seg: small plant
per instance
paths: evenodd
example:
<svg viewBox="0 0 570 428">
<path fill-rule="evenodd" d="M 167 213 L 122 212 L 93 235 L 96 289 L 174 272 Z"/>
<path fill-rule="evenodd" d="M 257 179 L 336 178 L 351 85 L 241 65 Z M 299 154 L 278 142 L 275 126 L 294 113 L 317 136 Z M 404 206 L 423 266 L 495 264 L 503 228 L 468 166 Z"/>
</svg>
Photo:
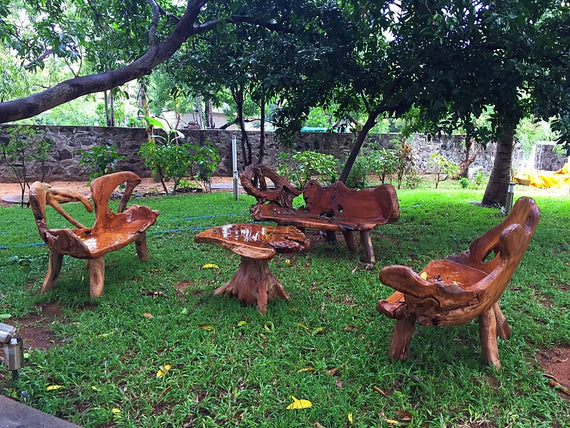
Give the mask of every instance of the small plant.
<svg viewBox="0 0 570 428">
<path fill-rule="evenodd" d="M 444 156 L 438 153 L 433 153 L 430 157 L 428 164 L 433 167 L 433 173 L 435 176 L 435 188 L 437 189 L 440 182 L 447 180 L 448 177 L 456 174 L 459 170 L 459 165 L 446 159 Z"/>
<path fill-rule="evenodd" d="M 398 150 L 396 154 L 396 159 L 395 170 L 397 177 L 397 188 L 400 189 L 402 184 L 403 179 L 405 175 L 410 173 L 414 167 L 413 154 L 412 155 L 413 150 L 410 144 L 405 141 L 402 141 Z"/>
<path fill-rule="evenodd" d="M 362 189 L 366 187 L 369 183 L 368 179 L 369 167 L 368 159 L 359 155 L 356 159 L 347 178 L 346 183 L 347 187 L 353 188 Z"/>
<path fill-rule="evenodd" d="M 481 186 L 485 177 L 483 170 L 478 170 L 473 179 L 474 184 L 474 188 L 477 189 Z"/>
<path fill-rule="evenodd" d="M 213 174 L 217 171 L 217 166 L 220 160 L 220 155 L 218 150 L 211 142 L 207 141 L 203 146 L 193 146 L 193 153 L 191 165 L 191 176 L 204 184 L 204 186 L 211 190 L 211 181 Z"/>
<path fill-rule="evenodd" d="M 212 143 L 208 142 L 202 147 L 187 143 L 180 142 L 184 134 L 176 130 L 164 125 L 155 118 L 146 117 L 147 122 L 152 126 L 163 130 L 165 135 L 153 133 L 151 141 L 141 145 L 140 154 L 146 166 L 150 168 L 159 178 L 166 194 L 168 193 L 165 181 L 172 179 L 174 183 L 173 190 L 175 191 L 182 185 L 184 178 L 197 179 L 210 188 L 211 178 L 216 170 L 220 157 L 217 149 Z"/>
<path fill-rule="evenodd" d="M 126 159 L 126 157 L 118 154 L 116 146 L 108 144 L 101 146 L 96 146 L 88 150 L 78 150 L 77 152 L 81 154 L 81 158 L 78 165 L 87 167 L 89 174 L 89 180 L 91 181 L 96 178 L 114 171 L 114 168 L 119 160 Z"/>
<path fill-rule="evenodd" d="M 292 154 L 281 153 L 278 157 L 281 162 L 278 173 L 282 175 L 286 175 L 300 189 L 304 188 L 306 184 L 312 177 L 317 175 L 324 179 L 327 184 L 334 182 L 337 177 L 337 173 L 340 163 L 333 155 L 324 154 L 312 151 L 306 151 L 302 152 L 294 151 Z"/>
<path fill-rule="evenodd" d="M 370 170 L 378 175 L 380 180 L 383 185 L 387 177 L 396 172 L 397 165 L 398 163 L 398 159 L 394 151 L 383 148 L 378 149 L 370 151 L 368 157 L 370 164 Z"/>
<path fill-rule="evenodd" d="M 459 181 L 461 188 L 466 189 L 469 187 L 470 183 L 469 179 L 468 179 L 465 177 L 460 177 Z"/>
<path fill-rule="evenodd" d="M 148 124 L 153 130 L 152 135 L 149 141 L 141 145 L 139 153 L 145 164 L 149 168 L 157 175 L 161 183 L 165 193 L 168 194 L 168 190 L 165 182 L 173 178 L 175 183 L 174 189 L 179 184 L 179 180 L 186 176 L 189 166 L 189 150 L 178 142 L 184 136 L 180 132 L 165 125 L 160 121 L 151 117 L 144 117 Z M 154 132 L 155 128 L 161 129 L 165 135 L 158 134 Z"/>
<path fill-rule="evenodd" d="M 30 187 L 29 182 L 29 166 L 30 162 L 39 162 L 41 171 L 41 181 L 43 181 L 45 176 L 45 170 L 44 165 L 48 158 L 48 154 L 53 141 L 45 136 L 45 131 L 41 131 L 29 126 L 16 126 L 8 132 L 9 138 L 7 142 L 0 144 L 2 158 L 11 169 L 20 186 L 21 190 L 20 206 L 24 207 L 24 197 L 26 189 Z"/>
</svg>

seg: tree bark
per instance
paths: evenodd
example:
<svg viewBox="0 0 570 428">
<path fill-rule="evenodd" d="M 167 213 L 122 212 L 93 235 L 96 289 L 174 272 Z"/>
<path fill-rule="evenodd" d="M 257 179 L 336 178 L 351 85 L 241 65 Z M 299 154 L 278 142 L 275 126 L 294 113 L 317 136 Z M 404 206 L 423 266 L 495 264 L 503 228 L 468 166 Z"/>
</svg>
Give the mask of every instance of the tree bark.
<svg viewBox="0 0 570 428">
<path fill-rule="evenodd" d="M 508 184 L 511 178 L 512 156 L 514 140 L 515 126 L 505 123 L 502 127 L 501 137 L 497 143 L 496 154 L 492 172 L 487 186 L 485 192 L 482 202 L 483 206 L 505 206 L 506 202 L 508 188 Z"/>
<path fill-rule="evenodd" d="M 382 111 L 383 110 L 375 110 L 374 112 L 370 113 L 362 129 L 358 133 L 356 140 L 352 149 L 346 161 L 342 172 L 338 180 L 345 183 L 353 165 L 359 153 L 367 135 L 370 130 L 375 126 L 377 118 Z"/>
</svg>

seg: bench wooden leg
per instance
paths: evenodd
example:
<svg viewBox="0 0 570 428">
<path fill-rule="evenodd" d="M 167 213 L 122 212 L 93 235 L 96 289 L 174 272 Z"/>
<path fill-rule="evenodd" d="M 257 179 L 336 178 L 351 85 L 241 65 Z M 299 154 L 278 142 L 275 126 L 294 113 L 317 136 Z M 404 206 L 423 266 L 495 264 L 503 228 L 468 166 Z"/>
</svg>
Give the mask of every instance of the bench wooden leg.
<svg viewBox="0 0 570 428">
<path fill-rule="evenodd" d="M 260 311 L 264 314 L 266 313 L 266 306 L 269 299 L 276 299 L 281 298 L 288 299 L 289 297 L 282 285 L 273 274 L 269 271 L 269 260 L 265 259 L 259 260 L 242 256 L 240 266 L 237 272 L 232 279 L 223 286 L 215 290 L 214 295 L 226 294 L 227 295 L 235 295 L 240 300 L 247 304 L 252 304 L 256 303 Z"/>
<path fill-rule="evenodd" d="M 497 321 L 494 306 L 492 308 L 482 313 L 479 317 L 479 328 L 480 338 L 484 361 L 488 364 L 498 369 L 501 367 L 499 353 L 498 354 L 497 331 Z"/>
<path fill-rule="evenodd" d="M 42 286 L 40 292 L 44 293 L 54 288 L 60 271 L 62 266 L 63 256 L 62 254 L 56 253 L 50 250 L 49 255 L 48 270 Z"/>
<path fill-rule="evenodd" d="M 141 233 L 135 242 L 135 247 L 137 256 L 140 261 L 149 261 L 150 257 L 148 251 L 146 237 L 146 231 L 145 233 Z"/>
<path fill-rule="evenodd" d="M 335 231 L 327 230 L 325 232 L 327 241 L 330 243 L 338 242 L 337 241 L 336 237 L 336 233 Z"/>
<path fill-rule="evenodd" d="M 406 317 L 396 320 L 389 353 L 393 360 L 403 360 L 407 358 L 408 351 L 415 328 L 416 319 L 413 317 Z"/>
<path fill-rule="evenodd" d="M 354 251 L 358 251 L 358 244 L 355 235 L 353 231 L 342 231 L 346 243 L 350 250 Z"/>
<path fill-rule="evenodd" d="M 105 266 L 105 260 L 103 255 L 101 257 L 93 259 L 89 259 L 88 262 L 90 281 L 90 294 L 92 298 L 101 297 L 104 293 Z"/>
<path fill-rule="evenodd" d="M 371 230 L 364 230 L 360 232 L 361 236 L 361 241 L 364 253 L 363 258 L 364 263 L 375 263 L 375 256 L 371 238 Z"/>
</svg>

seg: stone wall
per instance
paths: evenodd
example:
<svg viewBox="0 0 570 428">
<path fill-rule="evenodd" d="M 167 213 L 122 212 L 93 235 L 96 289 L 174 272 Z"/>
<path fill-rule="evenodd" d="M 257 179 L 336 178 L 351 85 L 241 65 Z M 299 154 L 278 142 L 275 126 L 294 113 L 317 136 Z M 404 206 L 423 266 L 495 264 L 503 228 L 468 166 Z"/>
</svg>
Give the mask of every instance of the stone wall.
<svg viewBox="0 0 570 428">
<path fill-rule="evenodd" d="M 108 144 L 116 146 L 119 154 L 127 157 L 117 165 L 117 170 L 131 170 L 146 178 L 152 174 L 144 165 L 138 153 L 141 144 L 147 140 L 146 129 L 138 128 L 79 127 L 40 127 L 46 131 L 46 136 L 54 142 L 44 169 L 46 181 L 63 180 L 87 180 L 88 175 L 84 167 L 78 166 L 81 155 L 80 150 L 88 150 L 96 146 Z M 354 138 L 352 134 L 338 133 L 299 133 L 292 148 L 285 148 L 277 143 L 273 133 L 266 133 L 266 154 L 263 163 L 275 169 L 278 165 L 277 157 L 281 152 L 293 149 L 300 151 L 311 150 L 332 154 L 344 162 L 350 151 Z M 443 154 L 447 159 L 457 163 L 465 156 L 462 136 L 443 137 L 429 140 L 423 135 L 418 134 L 409 140 L 412 147 L 416 167 L 420 173 L 428 173 L 430 169 L 428 162 L 431 154 L 437 152 Z M 221 157 L 217 170 L 217 175 L 232 176 L 231 142 L 232 136 L 236 136 L 238 143 L 238 170 L 243 170 L 239 131 L 211 130 L 184 130 L 185 141 L 201 145 L 206 141 L 210 141 L 219 149 Z M 399 140 L 398 134 L 370 135 L 366 143 L 368 147 L 377 146 L 391 149 Z M 478 156 L 473 166 L 483 169 L 487 173 L 491 172 L 494 158 L 495 144 L 490 144 L 484 152 Z M 0 181 L 15 181 L 12 172 L 3 160 L 0 160 Z M 258 131 L 248 133 L 256 158 L 260 135 Z M 30 181 L 41 178 L 41 171 L 38 165 L 30 164 Z M 523 165 L 522 149 L 517 145 L 513 160 L 513 166 Z M 0 144 L 6 144 L 8 140 L 7 131 L 12 125 L 0 125 Z"/>
</svg>

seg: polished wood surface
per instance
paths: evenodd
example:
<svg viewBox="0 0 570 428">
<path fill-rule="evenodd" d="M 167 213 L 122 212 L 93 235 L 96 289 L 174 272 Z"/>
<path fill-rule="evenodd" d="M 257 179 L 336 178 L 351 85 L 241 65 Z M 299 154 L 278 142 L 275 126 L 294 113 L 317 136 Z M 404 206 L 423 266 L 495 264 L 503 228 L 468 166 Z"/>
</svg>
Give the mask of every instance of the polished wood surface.
<svg viewBox="0 0 570 428">
<path fill-rule="evenodd" d="M 258 221 L 273 221 L 280 225 L 285 225 L 323 230 L 333 233 L 337 231 L 342 231 L 349 249 L 356 250 L 358 245 L 353 233 L 360 232 L 363 255 L 363 261 L 370 263 L 376 261 L 369 232 L 376 226 L 398 221 L 400 214 L 396 191 L 392 185 L 385 184 L 373 189 L 356 190 L 349 188 L 341 182 L 337 182 L 324 189 L 316 180 L 310 180 L 302 192 L 289 183 L 287 179 L 277 174 L 264 165 L 248 166 L 240 177 L 242 185 L 247 193 L 255 197 L 258 202 L 251 207 L 251 216 Z M 305 206 L 295 209 L 292 203 L 293 199 L 300 194 L 304 196 Z M 267 177 L 274 183 L 274 189 L 268 189 Z"/>
<path fill-rule="evenodd" d="M 229 224 L 202 231 L 195 236 L 195 242 L 212 244 L 233 252 L 241 256 L 241 262 L 238 271 L 229 282 L 215 290 L 214 294 L 236 295 L 240 300 L 247 304 L 256 304 L 261 312 L 265 314 L 268 299 L 289 298 L 283 286 L 271 272 L 269 268 L 269 261 L 277 252 L 284 253 L 298 252 L 309 248 L 310 242 L 301 231 L 294 227 L 266 226 L 251 224 Z"/>
<path fill-rule="evenodd" d="M 142 180 L 133 172 L 120 172 L 103 176 L 92 181 L 90 188 L 93 203 L 86 197 L 76 192 L 51 187 L 48 183 L 36 182 L 31 185 L 29 198 L 30 203 L 40 235 L 50 250 L 49 267 L 41 291 L 44 292 L 54 288 L 62 264 L 63 254 L 78 258 L 87 259 L 90 272 L 90 292 L 92 297 L 100 297 L 104 291 L 104 255 L 124 247 L 135 241 L 135 249 L 140 260 L 148 260 L 149 256 L 146 241 L 146 230 L 155 223 L 159 212 L 145 206 L 133 205 L 126 207 L 134 189 Z M 89 213 L 95 211 L 95 219 L 92 227 L 86 227 L 69 215 L 60 204 L 74 201 L 82 203 Z M 47 224 L 46 204 L 52 207 L 76 228 L 50 229 Z M 116 213 L 110 210 L 108 201 L 115 189 L 122 183 L 126 184 Z"/>
<path fill-rule="evenodd" d="M 533 199 L 523 197 L 518 199 L 509 216 L 502 222 L 474 241 L 468 250 L 458 255 L 453 255 L 441 260 L 432 261 L 419 274 L 405 266 L 387 266 L 380 273 L 380 280 L 397 291 L 391 296 L 378 302 L 377 311 L 397 320 L 389 353 L 395 359 L 406 359 L 415 324 L 440 326 L 464 324 L 478 316 L 481 344 L 485 362 L 497 368 L 501 367 L 496 337 L 506 338 L 510 337 L 510 330 L 505 318 L 500 309 L 498 302 L 523 256 L 526 251 L 539 221 L 540 211 Z"/>
</svg>

